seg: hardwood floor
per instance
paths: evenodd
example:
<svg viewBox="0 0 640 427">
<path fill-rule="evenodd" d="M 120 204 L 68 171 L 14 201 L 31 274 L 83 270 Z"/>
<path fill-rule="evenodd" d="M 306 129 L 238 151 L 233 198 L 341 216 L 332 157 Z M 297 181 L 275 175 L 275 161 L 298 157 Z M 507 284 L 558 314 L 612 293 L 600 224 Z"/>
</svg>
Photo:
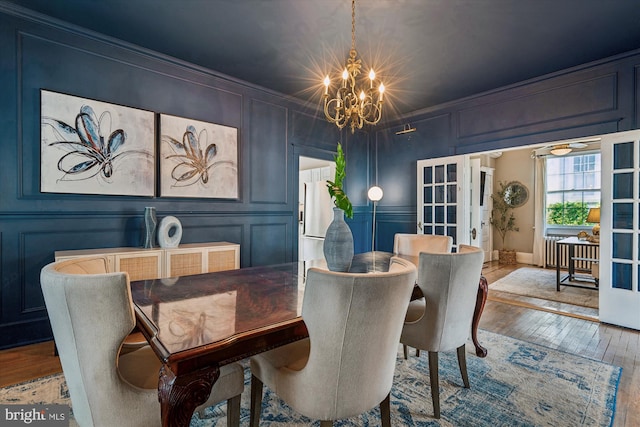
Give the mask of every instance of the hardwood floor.
<svg viewBox="0 0 640 427">
<path fill-rule="evenodd" d="M 623 368 L 617 398 L 614 427 L 634 427 L 640 425 L 640 344 L 640 333 L 632 330 L 599 323 L 595 314 L 579 307 L 537 300 L 529 298 L 521 298 L 498 292 L 492 293 L 489 285 L 489 297 L 480 324 L 482 329 L 612 364 Z M 52 341 L 8 350 L 0 351 L 0 387 L 25 381 L 61 371 L 59 360 L 54 355 L 54 347 Z M 523 265 L 505 266 L 493 262 L 485 264 L 483 273 L 490 284 Z"/>
</svg>

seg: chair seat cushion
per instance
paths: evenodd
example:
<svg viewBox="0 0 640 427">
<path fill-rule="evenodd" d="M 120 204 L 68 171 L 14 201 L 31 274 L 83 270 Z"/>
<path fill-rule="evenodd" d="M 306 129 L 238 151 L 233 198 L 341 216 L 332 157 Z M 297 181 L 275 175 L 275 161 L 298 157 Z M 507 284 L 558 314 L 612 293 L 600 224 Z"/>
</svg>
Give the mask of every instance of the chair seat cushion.
<svg viewBox="0 0 640 427">
<path fill-rule="evenodd" d="M 157 389 L 158 385 L 159 371 L 161 367 L 161 363 L 157 356 L 153 353 L 152 349 L 147 345 L 137 350 L 121 355 L 118 360 L 118 370 L 122 378 L 129 383 L 139 388 L 146 389 Z"/>
<path fill-rule="evenodd" d="M 405 319 L 405 323 L 411 323 L 416 321 L 423 317 L 426 309 L 426 302 L 424 298 L 419 299 L 410 302 L 408 307 L 407 312 Z"/>
<path fill-rule="evenodd" d="M 144 389 L 157 389 L 161 362 L 148 345 L 137 350 L 120 356 L 118 364 L 118 371 L 123 379 L 136 387 Z M 213 388 L 208 400 L 203 406 L 208 406 L 235 396 L 241 394 L 244 388 L 244 373 L 241 365 L 235 363 L 222 366 L 220 370 L 220 375 Z"/>
<path fill-rule="evenodd" d="M 257 377 L 266 385 L 277 392 L 275 381 L 277 370 L 283 368 L 295 371 L 299 371 L 305 367 L 308 360 L 310 349 L 310 340 L 306 338 L 281 347 L 256 355 L 251 358 L 251 373 Z"/>
</svg>

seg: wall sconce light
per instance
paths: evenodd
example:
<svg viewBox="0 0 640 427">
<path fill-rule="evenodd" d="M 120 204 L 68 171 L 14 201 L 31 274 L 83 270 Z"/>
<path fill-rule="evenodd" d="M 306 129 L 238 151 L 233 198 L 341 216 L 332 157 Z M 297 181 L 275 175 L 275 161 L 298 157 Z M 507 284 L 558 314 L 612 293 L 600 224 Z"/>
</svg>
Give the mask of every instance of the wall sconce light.
<svg viewBox="0 0 640 427">
<path fill-rule="evenodd" d="M 383 191 L 380 187 L 376 185 L 371 187 L 368 191 L 368 197 L 373 203 L 373 209 L 372 232 L 372 252 L 376 251 L 375 250 L 375 240 L 376 218 L 376 208 L 377 202 L 381 200 L 383 196 Z"/>
</svg>

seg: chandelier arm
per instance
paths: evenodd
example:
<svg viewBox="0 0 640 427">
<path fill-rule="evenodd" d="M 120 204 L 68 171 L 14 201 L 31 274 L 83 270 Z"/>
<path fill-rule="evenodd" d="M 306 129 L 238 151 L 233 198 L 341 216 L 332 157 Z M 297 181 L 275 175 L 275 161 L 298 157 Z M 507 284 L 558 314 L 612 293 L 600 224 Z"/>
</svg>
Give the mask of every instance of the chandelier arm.
<svg viewBox="0 0 640 427">
<path fill-rule="evenodd" d="M 339 129 L 343 129 L 346 124 L 346 116 L 342 110 L 345 109 L 337 104 L 339 100 L 335 98 L 328 100 L 328 96 L 325 96 L 324 111 L 326 119 L 331 122 L 337 125 Z M 330 115 L 330 107 L 333 102 L 337 105 L 333 108 L 335 112 L 335 116 Z"/>
</svg>

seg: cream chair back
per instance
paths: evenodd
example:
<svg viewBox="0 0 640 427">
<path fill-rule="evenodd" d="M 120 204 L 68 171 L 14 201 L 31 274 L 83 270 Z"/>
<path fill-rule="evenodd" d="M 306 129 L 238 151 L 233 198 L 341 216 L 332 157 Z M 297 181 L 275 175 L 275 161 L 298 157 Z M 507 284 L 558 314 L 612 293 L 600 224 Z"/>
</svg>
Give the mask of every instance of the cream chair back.
<svg viewBox="0 0 640 427">
<path fill-rule="evenodd" d="M 419 279 L 418 284 L 426 300 L 426 308 L 423 316 L 411 324 L 406 324 L 401 339 L 402 343 L 410 346 L 429 351 L 446 351 L 454 349 L 464 344 L 469 337 L 476 300 L 479 280 L 481 275 L 484 255 L 481 249 L 460 244 L 458 253 L 443 254 L 427 253 L 421 253 L 419 259 Z"/>
<path fill-rule="evenodd" d="M 419 234 L 411 234 L 397 233 L 394 237 L 394 254 L 417 256 L 420 252 L 443 253 L 447 253 L 451 252 L 453 241 L 452 237 L 448 236 Z"/>
<path fill-rule="evenodd" d="M 393 257 L 388 272 L 372 273 L 341 273 L 312 268 L 308 270 L 303 304 L 302 315 L 308 330 L 310 347 L 307 358 L 297 359 L 302 361 L 303 366 L 289 365 L 283 366 L 276 355 L 279 349 L 273 350 L 273 354 L 256 355 L 251 362 L 252 373 L 273 390 L 296 411 L 312 419 L 335 420 L 352 417 L 367 411 L 380 404 L 389 395 L 392 384 L 400 335 L 404 318 L 416 277 L 416 268 L 411 262 Z M 285 359 L 291 356 L 290 350 L 282 354 Z M 294 343 L 292 349 L 300 346 Z"/>
<path fill-rule="evenodd" d="M 456 349 L 464 387 L 469 388 L 470 384 L 467 371 L 465 345 L 470 334 L 484 257 L 484 253 L 481 249 L 465 245 L 458 245 L 458 253 L 434 253 L 422 252 L 419 256 L 418 284 L 425 298 L 410 303 L 401 337 L 401 344 L 428 351 L 430 386 L 435 419 L 440 417 L 439 379 L 438 368 L 438 352 Z"/>
<path fill-rule="evenodd" d="M 127 425 L 134 420 L 140 420 L 140 412 L 145 412 L 145 422 L 136 425 L 158 426 L 160 422 L 160 413 L 156 393 L 141 395 L 140 391 L 120 379 L 116 366 L 120 347 L 124 339 L 134 327 L 135 319 L 127 273 L 106 273 L 106 258 L 82 258 L 46 265 L 41 272 L 41 286 L 64 373 L 71 397 L 74 416 L 80 426 L 117 425 Z M 144 411 L 145 407 L 154 407 L 154 411 Z"/>
<path fill-rule="evenodd" d="M 64 374 L 70 393 L 74 417 L 80 426 L 119 426 L 154 427 L 161 424 L 158 396 L 158 379 L 161 363 L 147 344 L 125 354 L 119 354 L 125 339 L 135 326 L 135 316 L 128 275 L 123 272 L 107 273 L 107 262 L 104 257 L 93 258 L 79 258 L 47 265 L 41 272 L 41 285 L 45 301 Z M 227 426 L 238 426 L 240 414 L 240 396 L 244 387 L 243 369 L 238 363 L 221 366 L 219 379 L 214 385 L 207 401 L 196 410 L 201 410 L 222 400 L 227 400 Z"/>
</svg>

